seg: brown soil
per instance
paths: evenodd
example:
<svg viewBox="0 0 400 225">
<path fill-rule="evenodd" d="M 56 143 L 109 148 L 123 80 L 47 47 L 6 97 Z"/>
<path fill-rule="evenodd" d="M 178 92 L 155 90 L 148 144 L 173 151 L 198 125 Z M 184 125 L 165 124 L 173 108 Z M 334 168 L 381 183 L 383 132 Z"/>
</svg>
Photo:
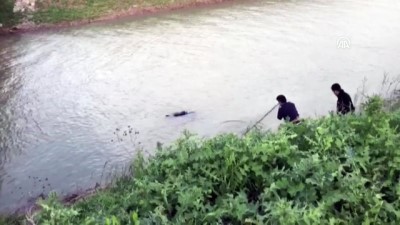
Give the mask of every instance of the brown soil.
<svg viewBox="0 0 400 225">
<path fill-rule="evenodd" d="M 91 188 L 78 190 L 69 194 L 64 196 L 60 196 L 60 202 L 65 205 L 72 205 L 79 201 L 89 198 L 98 192 L 106 189 L 110 187 L 108 186 L 103 186 L 101 187 L 97 182 L 95 186 L 96 187 Z M 14 210 L 7 212 L 11 215 L 20 215 L 30 214 L 40 210 L 40 206 L 36 204 L 38 201 L 42 199 L 46 199 L 48 196 L 43 193 L 39 195 L 28 200 L 27 203 L 20 207 Z"/>
</svg>

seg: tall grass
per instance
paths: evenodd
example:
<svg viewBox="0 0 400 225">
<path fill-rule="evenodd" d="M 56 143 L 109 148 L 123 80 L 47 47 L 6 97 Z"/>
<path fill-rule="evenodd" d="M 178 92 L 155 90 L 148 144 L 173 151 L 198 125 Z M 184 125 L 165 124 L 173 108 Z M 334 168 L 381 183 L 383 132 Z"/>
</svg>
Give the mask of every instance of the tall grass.
<svg viewBox="0 0 400 225">
<path fill-rule="evenodd" d="M 390 111 L 395 110 L 400 108 L 400 75 L 396 76 L 391 76 L 387 73 L 383 73 L 383 78 L 378 89 L 374 94 L 379 96 L 384 99 L 385 99 L 384 104 L 385 109 Z M 354 97 L 354 104 L 357 105 L 362 104 L 368 97 L 366 87 L 367 79 L 365 78 L 362 83 L 362 85 L 358 88 L 357 92 Z"/>
</svg>

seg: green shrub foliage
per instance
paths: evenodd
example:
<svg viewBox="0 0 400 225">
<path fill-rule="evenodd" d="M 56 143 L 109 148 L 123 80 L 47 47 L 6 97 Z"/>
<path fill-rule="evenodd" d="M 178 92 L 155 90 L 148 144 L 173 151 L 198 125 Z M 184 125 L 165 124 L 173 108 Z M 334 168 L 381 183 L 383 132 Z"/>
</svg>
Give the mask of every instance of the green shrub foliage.
<svg viewBox="0 0 400 225">
<path fill-rule="evenodd" d="M 244 137 L 228 134 L 205 140 L 186 134 L 171 147 L 160 150 L 152 157 L 146 160 L 139 154 L 133 163 L 133 173 L 131 177 L 118 180 L 113 188 L 100 192 L 96 195 L 71 207 L 63 207 L 52 198 L 41 203 L 43 210 L 35 218 L 38 224 L 105 224 L 109 225 L 126 224 L 269 224 L 301 225 L 318 224 L 324 225 L 343 224 L 400 224 L 400 139 L 399 134 L 400 116 L 398 112 L 383 112 L 382 107 L 383 103 L 379 98 L 375 97 L 370 99 L 361 115 L 340 116 L 332 115 L 315 120 L 309 120 L 299 125 L 285 125 L 276 133 L 256 131 Z"/>
<path fill-rule="evenodd" d="M 20 13 L 15 13 L 13 12 L 15 0 L 0 0 L 0 25 L 1 23 L 3 27 L 10 27 L 17 24 L 20 21 L 21 17 Z"/>
</svg>

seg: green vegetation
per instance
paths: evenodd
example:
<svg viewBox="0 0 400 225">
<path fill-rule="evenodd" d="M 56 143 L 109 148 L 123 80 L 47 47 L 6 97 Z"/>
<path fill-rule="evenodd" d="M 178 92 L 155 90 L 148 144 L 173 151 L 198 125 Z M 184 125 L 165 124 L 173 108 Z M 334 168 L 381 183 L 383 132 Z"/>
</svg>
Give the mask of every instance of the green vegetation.
<svg viewBox="0 0 400 225">
<path fill-rule="evenodd" d="M 1 0 L 0 3 L 0 23 L 5 27 L 9 27 L 14 25 L 18 23 L 22 15 L 16 14 L 13 12 L 14 4 L 14 0 Z"/>
<path fill-rule="evenodd" d="M 315 120 L 309 120 L 297 126 L 288 124 L 275 133 L 256 131 L 242 138 L 231 134 L 222 135 L 208 140 L 200 140 L 194 136 L 187 134 L 169 149 L 160 149 L 154 157 L 145 160 L 140 153 L 133 162 L 131 175 L 118 180 L 112 188 L 99 192 L 95 195 L 70 207 L 62 206 L 53 195 L 48 200 L 40 202 L 42 211 L 26 217 L 36 224 L 56 225 L 69 224 L 104 224 L 108 225 L 129 224 L 277 224 L 305 224 L 400 224 L 400 135 L 400 112 L 386 112 L 382 109 L 384 104 L 380 97 L 373 97 L 367 102 L 361 115 L 341 116 L 332 115 Z"/>
<path fill-rule="evenodd" d="M 181 2 L 185 2 L 185 0 L 117 0 L 68 0 L 60 1 L 52 0 L 47 1 L 42 1 L 38 6 L 39 10 L 33 14 L 33 21 L 37 23 L 55 23 L 68 21 L 91 20 L 102 16 L 111 14 L 114 12 L 120 12 L 128 9 L 134 6 L 138 7 L 161 6 Z"/>
<path fill-rule="evenodd" d="M 90 20 L 115 13 L 120 13 L 135 7 L 141 9 L 148 7 L 161 7 L 174 4 L 195 2 L 195 0 L 116 0 L 46 0 L 36 1 L 36 9 L 34 12 L 14 13 L 13 11 L 15 0 L 0 0 L 0 23 L 5 27 L 10 27 L 18 24 L 23 17 L 38 24 L 45 23 L 51 23 L 49 24 L 64 22 Z"/>
</svg>

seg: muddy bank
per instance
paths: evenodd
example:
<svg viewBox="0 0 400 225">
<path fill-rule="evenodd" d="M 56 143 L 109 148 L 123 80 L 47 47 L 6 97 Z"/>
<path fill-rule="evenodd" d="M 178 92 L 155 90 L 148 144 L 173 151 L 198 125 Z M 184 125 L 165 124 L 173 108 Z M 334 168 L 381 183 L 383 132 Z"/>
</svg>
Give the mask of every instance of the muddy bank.
<svg viewBox="0 0 400 225">
<path fill-rule="evenodd" d="M 88 24 L 97 23 L 102 23 L 114 20 L 128 18 L 138 18 L 152 15 L 160 13 L 165 13 L 171 11 L 187 9 L 202 7 L 206 7 L 211 5 L 222 4 L 228 4 L 236 0 L 186 0 L 183 2 L 175 3 L 159 6 L 149 6 L 151 7 L 135 6 L 128 8 L 130 9 L 119 11 L 114 11 L 96 18 L 78 20 L 74 21 L 69 21 L 54 23 L 35 23 L 31 21 L 26 21 L 22 23 L 12 27 L 0 27 L 0 35 L 20 33 L 28 32 L 41 31 L 52 29 L 59 29 L 69 27 L 76 27 L 83 26 Z"/>
<path fill-rule="evenodd" d="M 59 196 L 60 202 L 66 206 L 75 204 L 77 202 L 89 198 L 95 194 L 100 191 L 104 191 L 112 186 L 111 184 L 105 185 L 100 185 L 98 182 L 94 187 L 86 189 L 81 189 L 63 196 Z M 24 205 L 18 208 L 9 210 L 1 213 L 0 216 L 12 215 L 16 217 L 22 216 L 27 214 L 31 214 L 41 209 L 41 207 L 37 204 L 40 200 L 44 200 L 48 198 L 47 194 L 42 193 L 40 195 L 33 197 L 27 201 Z"/>
</svg>

